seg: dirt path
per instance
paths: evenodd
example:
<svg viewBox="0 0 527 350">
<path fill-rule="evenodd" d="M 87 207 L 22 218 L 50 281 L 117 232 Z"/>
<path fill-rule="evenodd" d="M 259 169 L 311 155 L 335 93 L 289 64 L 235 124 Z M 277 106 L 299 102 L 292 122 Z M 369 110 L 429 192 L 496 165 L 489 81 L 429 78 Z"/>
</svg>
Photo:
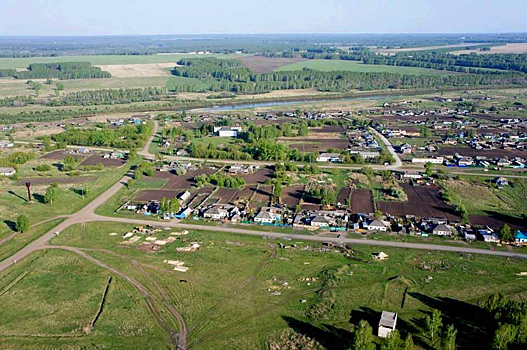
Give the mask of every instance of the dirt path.
<svg viewBox="0 0 527 350">
<path fill-rule="evenodd" d="M 151 145 L 153 140 L 155 137 L 157 133 L 159 128 L 159 124 L 158 121 L 154 121 L 154 129 L 152 135 L 149 137 L 142 150 L 137 153 L 147 159 L 151 159 L 151 160 L 155 158 L 155 156 L 149 152 L 149 149 Z"/>
<path fill-rule="evenodd" d="M 196 334 L 200 332 L 204 329 L 207 324 L 207 320 L 209 315 L 213 312 L 217 310 L 221 307 L 229 306 L 230 302 L 234 301 L 235 297 L 242 296 L 246 295 L 246 293 L 240 295 L 240 292 L 244 290 L 250 284 L 257 279 L 258 276 L 262 274 L 266 269 L 269 265 L 272 260 L 276 257 L 277 253 L 276 248 L 273 244 L 268 244 L 271 251 L 269 255 L 261 262 L 257 266 L 253 274 L 236 287 L 228 296 L 222 299 L 202 314 L 197 320 L 193 321 L 195 325 L 189 329 L 189 335 Z"/>
<path fill-rule="evenodd" d="M 84 258 L 101 267 L 108 270 L 132 284 L 137 291 L 147 300 L 147 303 L 158 323 L 166 329 L 171 334 L 176 346 L 178 350 L 187 350 L 187 344 L 186 338 L 187 330 L 183 319 L 179 313 L 170 305 L 168 299 L 163 305 L 176 317 L 181 328 L 179 333 L 167 325 L 167 323 L 163 320 L 154 304 L 155 297 L 139 282 L 135 279 L 121 272 L 101 261 L 84 252 L 78 248 L 66 246 L 43 245 L 41 249 L 60 249 L 72 252 L 83 257 Z M 162 290 L 157 283 L 154 282 L 156 287 Z M 133 266 L 140 267 L 140 263 Z M 150 281 L 154 281 L 147 276 L 146 276 Z M 173 336 L 177 333 L 177 337 Z"/>
</svg>

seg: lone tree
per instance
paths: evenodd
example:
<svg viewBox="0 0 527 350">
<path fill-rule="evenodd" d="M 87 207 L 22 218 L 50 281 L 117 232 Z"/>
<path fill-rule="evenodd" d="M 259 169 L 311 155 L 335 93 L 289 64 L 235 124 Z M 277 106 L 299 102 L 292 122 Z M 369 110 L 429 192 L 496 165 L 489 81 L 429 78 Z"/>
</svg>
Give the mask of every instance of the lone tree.
<svg viewBox="0 0 527 350">
<path fill-rule="evenodd" d="M 431 177 L 433 172 L 432 169 L 432 165 L 433 167 L 432 163 L 428 162 L 426 163 L 425 164 L 425 172 L 428 177 Z"/>
<path fill-rule="evenodd" d="M 28 195 L 28 202 L 31 202 L 32 200 L 31 191 L 30 187 L 31 189 L 31 184 L 30 182 L 26 182 L 25 185 L 27 189 Z"/>
<path fill-rule="evenodd" d="M 353 334 L 352 347 L 349 349 L 358 350 L 371 350 L 375 349 L 375 345 L 373 342 L 373 338 L 372 329 L 366 320 L 361 320 L 354 330 Z"/>
<path fill-rule="evenodd" d="M 282 186 L 280 182 L 277 182 L 274 187 L 273 194 L 275 202 L 279 203 L 282 193 Z"/>
<path fill-rule="evenodd" d="M 55 201 L 57 196 L 56 191 L 57 185 L 55 184 L 51 184 L 46 190 L 44 200 L 45 203 L 48 204 L 52 205 Z"/>
<path fill-rule="evenodd" d="M 505 224 L 500 228 L 499 232 L 499 236 L 502 241 L 511 241 L 514 239 L 511 228 L 506 224 Z"/>
<path fill-rule="evenodd" d="M 456 348 L 456 341 L 457 331 L 454 326 L 451 324 L 447 326 L 446 330 L 443 335 L 442 344 L 443 345 L 442 349 L 445 350 L 455 350 Z"/>
<path fill-rule="evenodd" d="M 430 315 L 426 315 L 424 319 L 426 330 L 428 334 L 432 341 L 433 341 L 437 338 L 436 337 L 439 332 L 442 325 L 442 318 L 440 310 L 434 309 L 431 316 Z"/>
<path fill-rule="evenodd" d="M 22 214 L 18 216 L 15 226 L 16 231 L 22 233 L 27 232 L 27 231 L 29 228 L 29 219 L 26 215 Z"/>
</svg>

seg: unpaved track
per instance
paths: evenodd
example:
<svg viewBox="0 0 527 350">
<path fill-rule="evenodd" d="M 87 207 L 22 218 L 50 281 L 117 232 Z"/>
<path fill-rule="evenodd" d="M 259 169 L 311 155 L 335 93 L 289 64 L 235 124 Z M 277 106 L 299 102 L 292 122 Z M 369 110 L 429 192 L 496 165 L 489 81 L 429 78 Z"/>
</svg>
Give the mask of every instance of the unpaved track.
<svg viewBox="0 0 527 350">
<path fill-rule="evenodd" d="M 245 280 L 239 285 L 226 297 L 221 299 L 221 300 L 206 311 L 196 320 L 194 321 L 195 325 L 189 329 L 189 335 L 196 333 L 198 333 L 204 329 L 207 324 L 207 316 L 221 307 L 230 306 L 231 302 L 234 301 L 235 297 L 238 297 L 246 295 L 246 293 L 240 294 L 247 286 L 257 279 L 257 277 L 263 273 L 269 265 L 275 258 L 277 254 L 276 247 L 272 244 L 268 244 L 271 252 L 263 261 L 259 263 L 254 272 L 254 273 Z"/>
<path fill-rule="evenodd" d="M 186 333 L 187 333 L 186 326 L 182 317 L 170 303 L 170 300 L 166 300 L 164 305 L 176 318 L 181 328 L 179 333 L 167 326 L 167 325 L 160 316 L 158 311 L 155 309 L 153 301 L 156 300 L 147 289 L 139 282 L 135 279 L 121 272 L 101 261 L 84 252 L 78 248 L 67 246 L 61 246 L 45 245 L 40 248 L 43 249 L 60 249 L 72 252 L 79 255 L 97 265 L 112 272 L 113 273 L 123 278 L 134 286 L 134 287 L 146 300 L 156 319 L 160 325 L 167 329 L 171 335 L 173 340 L 177 339 L 176 345 L 178 350 L 187 350 Z M 156 288 L 158 288 L 163 296 L 165 295 L 157 283 L 155 283 Z M 178 334 L 178 336 L 174 338 L 174 334 Z M 135 264 L 136 267 L 141 264 Z"/>
<path fill-rule="evenodd" d="M 151 160 L 155 158 L 155 156 L 149 152 L 149 149 L 152 143 L 152 142 L 156 135 L 158 131 L 159 125 L 158 121 L 154 121 L 154 127 L 152 135 L 149 137 L 142 150 L 137 153 L 147 159 L 151 159 Z"/>
</svg>

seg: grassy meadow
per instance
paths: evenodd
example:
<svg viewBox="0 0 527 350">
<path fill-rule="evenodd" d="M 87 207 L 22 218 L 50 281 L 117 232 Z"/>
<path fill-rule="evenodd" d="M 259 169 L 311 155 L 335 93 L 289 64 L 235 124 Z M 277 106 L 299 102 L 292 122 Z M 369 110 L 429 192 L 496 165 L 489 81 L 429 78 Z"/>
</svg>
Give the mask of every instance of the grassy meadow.
<svg viewBox="0 0 527 350">
<path fill-rule="evenodd" d="M 125 224 L 95 223 L 69 228 L 53 239 L 52 244 L 88 248 L 85 252 L 141 283 L 156 296 L 157 303 L 165 296 L 183 317 L 188 329 L 188 346 L 197 349 L 265 349 L 279 341 L 288 329 L 315 340 L 329 349 L 347 349 L 353 327 L 360 319 L 367 319 L 375 329 L 380 311 L 387 310 L 399 312 L 398 330 L 414 334 L 414 340 L 419 346 L 428 347 L 429 339 L 421 333 L 422 326 L 419 319 L 433 307 L 442 310 L 445 325 L 453 323 L 459 331 L 458 346 L 462 349 L 485 343 L 491 335 L 478 312 L 477 303 L 496 291 L 501 291 L 515 298 L 527 297 L 525 280 L 515 274 L 527 270 L 527 261 L 475 255 L 382 248 L 390 257 L 385 261 L 375 261 L 370 254 L 379 250 L 375 247 L 362 246 L 352 247 L 351 259 L 333 248 L 321 252 L 317 243 L 283 241 L 287 245 L 297 245 L 288 249 L 280 249 L 276 241 L 255 237 L 192 230 L 188 235 L 172 236 L 168 230 L 153 234 L 158 240 L 176 236 L 175 242 L 164 245 L 156 252 L 144 252 L 145 236 L 135 243 L 123 244 L 123 235 L 133 227 Z M 95 337 L 101 346 L 122 348 L 138 334 L 143 338 L 134 348 L 148 350 L 150 341 L 162 348 L 163 330 L 153 324 L 153 317 L 138 300 L 135 291 L 118 277 L 110 287 L 105 308 L 91 334 L 81 334 L 79 327 L 88 323 L 93 314 L 105 284 L 111 274 L 70 253 L 53 250 L 37 255 L 42 263 L 30 265 L 30 258 L 0 274 L 0 292 L 27 270 L 29 274 L 1 295 L 0 299 L 16 306 L 3 311 L 2 319 L 10 319 L 17 315 L 40 315 L 40 324 L 20 322 L 19 334 L 38 333 L 43 337 L 3 338 L 1 334 L 13 332 L 12 326 L 0 322 L 0 339 L 13 350 L 53 344 L 56 349 L 66 349 L 69 338 L 56 343 L 45 335 L 67 332 L 78 335 L 74 342 L 81 344 Z M 55 307 L 55 313 L 41 312 L 46 305 L 36 305 L 28 295 L 42 293 L 44 298 L 55 283 L 74 278 L 79 280 L 78 285 L 50 298 Z M 189 270 L 185 273 L 173 271 L 164 259 L 184 261 Z M 75 311 L 70 316 L 58 319 L 56 315 L 71 307 L 71 295 L 78 295 Z M 108 333 L 109 327 L 117 327 L 115 320 L 128 321 L 127 332 Z M 179 252 L 174 248 L 187 246 L 192 242 L 199 242 L 201 248 L 195 252 Z M 139 320 L 130 319 L 131 312 L 138 313 Z M 140 319 L 143 325 L 140 332 L 135 328 Z M 117 285 L 128 292 L 117 292 Z M 28 277 L 35 280 L 26 286 Z"/>
</svg>

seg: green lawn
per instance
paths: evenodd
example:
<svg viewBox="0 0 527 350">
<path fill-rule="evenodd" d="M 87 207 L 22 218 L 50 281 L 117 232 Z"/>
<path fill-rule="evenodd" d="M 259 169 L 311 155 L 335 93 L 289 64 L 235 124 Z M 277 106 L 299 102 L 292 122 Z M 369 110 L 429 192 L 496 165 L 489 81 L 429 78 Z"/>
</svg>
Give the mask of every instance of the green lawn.
<svg viewBox="0 0 527 350">
<path fill-rule="evenodd" d="M 301 70 L 305 68 L 324 71 L 334 71 L 338 70 L 358 72 L 380 72 L 395 73 L 417 75 L 455 74 L 456 73 L 430 69 L 413 67 L 403 67 L 383 65 L 372 65 L 362 64 L 361 62 L 340 60 L 308 60 L 295 63 L 278 68 L 277 71 L 288 71 Z"/>
<path fill-rule="evenodd" d="M 428 339 L 421 334 L 422 325 L 418 320 L 431 308 L 438 308 L 443 314 L 445 324 L 453 323 L 458 330 L 458 349 L 472 348 L 477 344 L 487 344 L 492 334 L 476 311 L 478 302 L 497 290 L 518 298 L 527 297 L 524 279 L 515 274 L 527 270 L 527 261 L 477 255 L 411 250 L 383 247 L 382 251 L 390 256 L 387 261 L 377 262 L 369 255 L 382 249 L 366 246 L 354 246 L 351 259 L 334 249 L 322 252 L 318 243 L 297 241 L 281 241 L 287 245 L 296 244 L 296 248 L 280 249 L 276 241 L 254 237 L 216 232 L 193 231 L 162 247 L 159 251 L 146 253 L 139 249 L 145 237 L 135 244 L 124 245 L 122 235 L 133 228 L 128 224 L 96 223 L 68 228 L 50 243 L 100 250 L 85 250 L 89 254 L 142 283 L 155 295 L 165 295 L 183 317 L 189 330 L 188 339 L 190 348 L 205 349 L 264 349 L 288 328 L 310 336 L 332 349 L 345 349 L 350 340 L 350 332 L 359 319 L 367 319 L 375 328 L 380 312 L 386 310 L 399 312 L 398 328 L 403 334 L 409 331 L 414 334 L 414 341 L 427 349 Z M 3 318 L 11 319 L 15 314 L 23 316 L 14 325 L 0 325 L 0 331 L 15 329 L 44 334 L 71 332 L 93 314 L 95 302 L 110 274 L 70 254 L 52 251 L 39 258 L 41 263 L 30 265 L 28 258 L 0 275 L 0 291 L 26 270 L 28 275 L 1 297 L 13 306 L 3 311 Z M 108 347 L 131 339 L 134 330 L 143 338 L 134 348 L 147 350 L 149 341 L 161 348 L 159 343 L 167 338 L 152 326 L 153 317 L 135 297 L 133 290 L 117 293 L 111 288 L 100 325 L 96 325 L 92 334 L 100 336 L 98 344 Z M 62 349 L 67 347 L 53 339 L 24 338 L 22 343 L 0 337 L 1 342 L 7 341 L 11 349 L 24 349 L 36 343 Z M 189 270 L 185 273 L 172 271 L 165 259 L 184 261 Z M 176 252 L 175 247 L 187 246 L 192 242 L 199 242 L 202 248 L 193 253 Z M 111 326 L 116 328 L 122 323 L 129 324 L 129 332 L 106 333 Z M 40 294 L 36 300 L 43 300 L 42 304 L 19 302 L 36 293 Z M 65 292 L 51 295 L 53 286 L 67 284 Z M 159 239 L 174 237 L 169 232 L 163 231 L 152 235 Z M 50 304 L 55 305 L 54 313 L 47 313 L 39 311 Z M 32 313 L 40 319 L 38 323 L 23 317 Z M 70 310 L 72 296 L 76 296 L 75 312 Z M 141 264 L 141 269 L 130 263 L 132 259 Z M 139 323 L 144 324 L 140 331 L 134 326 Z M 84 342 L 93 335 L 78 338 Z M 121 288 L 131 288 L 121 281 Z M 136 319 L 133 310 L 141 314 Z M 304 278 L 316 278 L 308 282 Z M 31 288 L 24 293 L 22 288 Z M 131 308 L 119 303 L 128 303 Z"/>
</svg>

